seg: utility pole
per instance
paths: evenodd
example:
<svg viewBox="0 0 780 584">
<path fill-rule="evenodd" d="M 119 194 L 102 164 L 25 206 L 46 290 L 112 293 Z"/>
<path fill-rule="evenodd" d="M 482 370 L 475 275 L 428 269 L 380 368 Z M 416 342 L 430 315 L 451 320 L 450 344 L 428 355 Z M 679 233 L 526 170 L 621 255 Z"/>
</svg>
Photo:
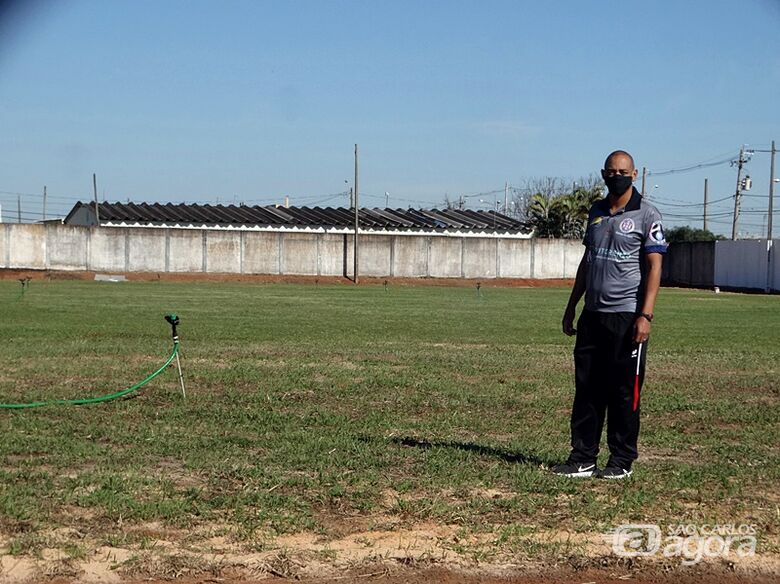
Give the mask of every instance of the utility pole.
<svg viewBox="0 0 780 584">
<path fill-rule="evenodd" d="M 386 209 L 389 208 L 389 192 L 385 191 L 385 207 Z"/>
<path fill-rule="evenodd" d="M 43 220 L 45 223 L 46 219 L 47 197 L 47 188 L 44 184 L 43 193 Z"/>
<path fill-rule="evenodd" d="M 776 149 L 775 142 L 773 139 L 771 146 L 770 178 L 769 189 L 768 215 L 767 232 L 767 241 L 772 240 L 773 234 L 773 202 L 775 178 L 775 159 Z"/>
<path fill-rule="evenodd" d="M 770 292 L 773 286 L 772 263 L 772 257 L 775 251 L 772 238 L 773 222 L 773 202 L 775 178 L 775 160 L 776 148 L 774 139 L 771 144 L 770 180 L 769 187 L 768 217 L 767 218 L 767 262 L 766 293 Z"/>
<path fill-rule="evenodd" d="M 354 283 L 359 284 L 358 253 L 359 225 L 359 185 L 358 146 L 356 143 L 354 152 L 355 158 L 354 196 L 354 205 L 355 209 L 354 224 L 354 278 Z"/>
<path fill-rule="evenodd" d="M 498 202 L 497 193 L 494 193 L 494 205 L 493 209 L 494 213 L 493 216 L 493 227 L 495 230 L 496 224 L 496 216 L 498 209 Z"/>
<path fill-rule="evenodd" d="M 21 197 L 19 194 L 17 197 L 17 223 L 21 224 L 22 221 L 21 216 Z"/>
<path fill-rule="evenodd" d="M 508 181 L 505 182 L 504 197 L 504 214 L 507 214 L 508 206 Z"/>
<path fill-rule="evenodd" d="M 96 220 L 96 226 L 100 227 L 99 210 L 99 206 L 97 190 L 96 183 L 96 175 L 97 174 L 93 173 L 93 185 L 94 201 Z"/>
<path fill-rule="evenodd" d="M 732 240 L 737 240 L 740 205 L 741 172 L 745 161 L 744 156 L 744 144 L 740 149 L 739 158 L 737 162 L 738 170 L 736 184 L 735 199 L 732 232 Z"/>
<path fill-rule="evenodd" d="M 706 232 L 708 226 L 707 225 L 707 217 L 708 195 L 708 180 L 706 177 L 704 180 L 704 199 L 703 222 L 703 228 Z"/>
<path fill-rule="evenodd" d="M 641 194 L 644 197 L 646 189 L 646 185 L 647 169 L 646 167 L 643 167 L 642 172 Z"/>
</svg>

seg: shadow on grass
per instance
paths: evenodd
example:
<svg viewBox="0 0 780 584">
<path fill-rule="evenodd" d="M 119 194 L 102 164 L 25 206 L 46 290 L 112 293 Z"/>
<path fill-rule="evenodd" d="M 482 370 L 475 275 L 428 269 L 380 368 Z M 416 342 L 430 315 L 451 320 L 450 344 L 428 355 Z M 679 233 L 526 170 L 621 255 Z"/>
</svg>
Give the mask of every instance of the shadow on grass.
<svg viewBox="0 0 780 584">
<path fill-rule="evenodd" d="M 423 449 L 438 448 L 449 448 L 472 452 L 478 455 L 499 458 L 509 463 L 535 465 L 535 466 L 544 465 L 549 467 L 561 462 L 544 459 L 532 454 L 487 446 L 469 442 L 434 440 L 427 440 L 406 436 L 408 437 L 390 437 L 385 441 L 403 446 Z M 373 437 L 361 436 L 360 439 L 367 442 L 381 440 Z"/>
</svg>

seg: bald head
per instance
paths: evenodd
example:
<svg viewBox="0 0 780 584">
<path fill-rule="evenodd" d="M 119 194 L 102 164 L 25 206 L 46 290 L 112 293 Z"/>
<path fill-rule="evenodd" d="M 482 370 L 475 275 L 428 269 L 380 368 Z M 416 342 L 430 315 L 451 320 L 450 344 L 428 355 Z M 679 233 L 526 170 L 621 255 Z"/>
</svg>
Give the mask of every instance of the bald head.
<svg viewBox="0 0 780 584">
<path fill-rule="evenodd" d="M 633 157 L 627 152 L 623 150 L 616 150 L 610 154 L 606 159 L 601 174 L 608 188 L 610 196 L 617 197 L 628 196 L 632 191 L 632 182 L 636 180 L 637 174 Z"/>
<path fill-rule="evenodd" d="M 617 163 L 621 167 L 626 168 L 626 166 L 620 163 L 626 162 L 629 166 L 628 167 L 631 171 L 635 170 L 635 165 L 633 157 L 627 151 L 621 150 L 616 150 L 609 154 L 604 163 L 604 170 L 609 169 L 611 163 Z"/>
</svg>

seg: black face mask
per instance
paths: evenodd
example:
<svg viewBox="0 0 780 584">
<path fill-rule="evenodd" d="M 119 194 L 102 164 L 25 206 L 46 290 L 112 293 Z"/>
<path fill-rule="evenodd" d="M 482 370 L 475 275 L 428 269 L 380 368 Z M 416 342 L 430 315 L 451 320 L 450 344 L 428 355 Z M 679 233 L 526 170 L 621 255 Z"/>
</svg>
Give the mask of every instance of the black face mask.
<svg viewBox="0 0 780 584">
<path fill-rule="evenodd" d="M 617 196 L 621 196 L 631 187 L 633 180 L 631 176 L 615 175 L 610 177 L 605 178 L 605 183 L 610 193 Z"/>
</svg>

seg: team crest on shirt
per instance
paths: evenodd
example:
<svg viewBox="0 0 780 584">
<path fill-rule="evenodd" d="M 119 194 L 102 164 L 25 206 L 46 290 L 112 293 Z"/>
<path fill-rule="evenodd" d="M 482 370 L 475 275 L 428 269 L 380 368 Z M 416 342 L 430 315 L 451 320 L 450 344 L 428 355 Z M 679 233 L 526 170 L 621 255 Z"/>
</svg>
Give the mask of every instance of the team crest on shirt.
<svg viewBox="0 0 780 584">
<path fill-rule="evenodd" d="M 665 243 L 665 236 L 663 230 L 662 224 L 659 222 L 654 222 L 651 227 L 649 232 L 650 238 L 654 241 L 658 243 Z"/>
<path fill-rule="evenodd" d="M 625 233 L 629 233 L 633 231 L 635 226 L 633 219 L 629 218 L 625 218 L 620 224 L 620 228 L 621 232 Z"/>
</svg>

